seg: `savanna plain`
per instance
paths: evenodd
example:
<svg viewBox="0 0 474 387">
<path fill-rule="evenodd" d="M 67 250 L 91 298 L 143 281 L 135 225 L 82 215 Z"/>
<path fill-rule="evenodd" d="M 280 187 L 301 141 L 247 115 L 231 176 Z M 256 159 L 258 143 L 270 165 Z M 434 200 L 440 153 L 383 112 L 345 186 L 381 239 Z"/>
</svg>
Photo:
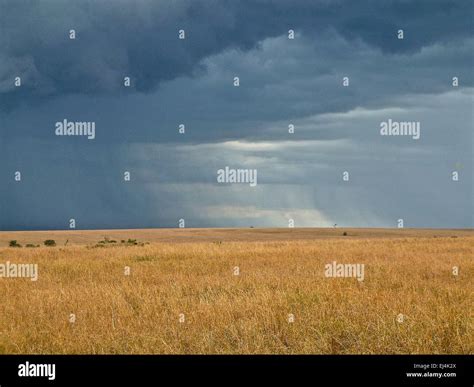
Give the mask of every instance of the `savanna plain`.
<svg viewBox="0 0 474 387">
<path fill-rule="evenodd" d="M 474 230 L 357 229 L 178 229 L 0 232 L 0 263 L 38 264 L 38 281 L 25 278 L 0 278 L 0 353 L 15 354 L 357 354 L 461 354 L 474 353 L 473 311 L 474 269 Z M 364 279 L 325 277 L 325 266 L 334 262 L 341 264 L 365 264 Z M 44 240 L 53 240 L 48 247 L 44 245 Z"/>
</svg>

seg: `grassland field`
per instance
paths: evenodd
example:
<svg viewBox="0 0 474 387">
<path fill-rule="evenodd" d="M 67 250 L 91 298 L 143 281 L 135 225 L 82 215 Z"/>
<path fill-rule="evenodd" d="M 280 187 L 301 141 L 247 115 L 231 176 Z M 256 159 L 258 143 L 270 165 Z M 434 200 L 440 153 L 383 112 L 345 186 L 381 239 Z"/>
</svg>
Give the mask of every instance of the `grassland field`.
<svg viewBox="0 0 474 387">
<path fill-rule="evenodd" d="M 165 354 L 226 353 L 248 354 L 263 353 L 277 354 L 430 353 L 461 354 L 474 353 L 474 230 L 406 229 L 173 229 L 0 232 L 0 263 L 38 264 L 38 281 L 25 278 L 0 278 L 0 353 L 77 354 L 142 353 Z M 344 264 L 365 264 L 365 279 L 325 277 L 325 266 L 335 261 Z M 42 242 L 48 239 L 55 240 L 57 246 L 45 247 Z M 10 240 L 16 240 L 22 247 L 9 247 Z M 24 247 L 28 244 L 41 247 Z"/>
</svg>

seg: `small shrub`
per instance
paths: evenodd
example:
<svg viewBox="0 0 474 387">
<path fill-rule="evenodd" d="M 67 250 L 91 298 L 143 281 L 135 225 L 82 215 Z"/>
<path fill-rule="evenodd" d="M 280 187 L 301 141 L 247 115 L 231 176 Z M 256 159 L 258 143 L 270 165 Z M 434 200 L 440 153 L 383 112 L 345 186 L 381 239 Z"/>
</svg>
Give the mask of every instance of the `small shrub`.
<svg viewBox="0 0 474 387">
<path fill-rule="evenodd" d="M 347 236 L 348 235 L 347 232 L 343 232 L 343 236 Z"/>
<path fill-rule="evenodd" d="M 105 245 L 110 244 L 114 244 L 118 243 L 114 240 L 112 240 L 108 237 L 104 237 L 104 240 L 98 242 L 98 244 Z"/>
<path fill-rule="evenodd" d="M 18 243 L 17 240 L 12 240 L 9 242 L 9 246 L 12 247 L 22 247 L 21 244 Z"/>
<path fill-rule="evenodd" d="M 45 246 L 56 246 L 56 244 L 55 240 L 45 240 L 44 243 Z"/>
</svg>

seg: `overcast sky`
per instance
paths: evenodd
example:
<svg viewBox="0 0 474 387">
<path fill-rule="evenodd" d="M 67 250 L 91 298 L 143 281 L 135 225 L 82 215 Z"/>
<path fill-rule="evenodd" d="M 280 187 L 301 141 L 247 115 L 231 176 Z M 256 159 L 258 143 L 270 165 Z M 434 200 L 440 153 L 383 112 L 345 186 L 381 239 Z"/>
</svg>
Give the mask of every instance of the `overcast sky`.
<svg viewBox="0 0 474 387">
<path fill-rule="evenodd" d="M 179 218 L 185 220 L 186 227 L 287 227 L 291 218 L 296 226 L 397 227 L 400 218 L 406 227 L 473 228 L 473 146 L 474 46 L 472 1 L 402 0 L 398 1 L 308 0 L 246 0 L 36 1 L 0 0 L 0 229 L 68 229 L 70 219 L 75 219 L 77 229 L 105 228 L 177 227 Z M 92 141 L 82 136 L 55 136 L 56 121 L 95 121 L 96 135 Z M 225 167 L 258 170 L 258 185 L 217 183 L 217 171 Z M 400 122 L 420 122 L 420 138 L 380 135 L 380 124 L 389 120 Z M 124 171 L 130 171 L 131 181 L 124 181 Z M 131 79 L 130 87 L 124 87 L 124 76 Z M 179 124 L 185 124 L 185 134 L 178 133 Z M 295 30 L 294 40 L 288 38 L 288 30 Z M 179 39 L 178 30 L 185 30 L 185 39 Z M 234 77 L 240 77 L 240 86 L 234 87 Z M 21 77 L 21 86 L 15 86 L 15 77 Z M 343 86 L 343 77 L 349 77 L 349 86 Z M 343 172 L 349 172 L 349 181 L 343 181 Z M 21 181 L 15 181 L 15 172 L 21 172 Z M 76 39 L 70 39 L 70 30 L 75 29 Z M 287 132 L 290 124 L 294 125 L 294 133 Z M 458 86 L 453 86 L 453 76 L 458 78 Z"/>
</svg>

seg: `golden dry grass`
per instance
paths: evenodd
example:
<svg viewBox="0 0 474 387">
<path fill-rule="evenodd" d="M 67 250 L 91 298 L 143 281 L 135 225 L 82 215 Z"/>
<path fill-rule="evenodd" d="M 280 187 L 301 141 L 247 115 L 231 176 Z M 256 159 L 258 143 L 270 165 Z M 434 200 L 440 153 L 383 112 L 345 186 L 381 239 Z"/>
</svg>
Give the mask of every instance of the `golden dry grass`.
<svg viewBox="0 0 474 387">
<path fill-rule="evenodd" d="M 17 240 L 23 244 L 29 243 L 40 244 L 47 239 L 55 239 L 59 246 L 68 242 L 67 246 L 94 244 L 105 236 L 118 241 L 129 238 L 143 240 L 151 242 L 165 242 L 174 243 L 189 242 L 240 241 L 244 242 L 259 241 L 307 240 L 340 238 L 345 231 L 348 235 L 343 239 L 379 238 L 436 237 L 451 237 L 474 236 L 473 229 L 412 229 L 408 228 L 398 229 L 370 228 L 267 228 L 214 229 L 172 228 L 170 229 L 141 229 L 119 230 L 69 230 L 0 232 L 0 246 L 8 246 L 9 240 Z"/>
<path fill-rule="evenodd" d="M 474 353 L 473 318 L 474 236 L 463 235 L 458 237 L 360 238 L 335 238 L 307 240 L 228 241 L 217 243 L 208 241 L 183 243 L 158 242 L 143 246 L 115 246 L 100 248 L 85 246 L 26 248 L 0 248 L 0 262 L 35 263 L 39 264 L 39 280 L 0 278 L 0 353 L 279 353 Z M 332 262 L 365 264 L 365 281 L 359 282 L 353 278 L 325 278 L 323 265 Z M 452 275 L 452 266 L 460 266 L 458 277 Z M 131 267 L 131 276 L 124 276 L 124 266 Z M 70 313 L 76 314 L 76 323 L 69 323 Z M 402 324 L 396 321 L 399 314 L 406 316 Z M 240 276 L 234 276 L 233 268 L 240 267 Z M 295 322 L 288 323 L 288 314 L 294 314 Z M 96 232 L 96 242 L 105 232 Z M 184 314 L 185 322 L 179 322 L 180 314 Z"/>
</svg>

